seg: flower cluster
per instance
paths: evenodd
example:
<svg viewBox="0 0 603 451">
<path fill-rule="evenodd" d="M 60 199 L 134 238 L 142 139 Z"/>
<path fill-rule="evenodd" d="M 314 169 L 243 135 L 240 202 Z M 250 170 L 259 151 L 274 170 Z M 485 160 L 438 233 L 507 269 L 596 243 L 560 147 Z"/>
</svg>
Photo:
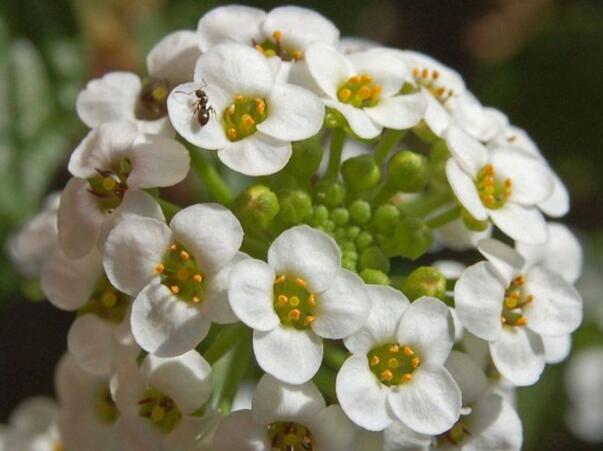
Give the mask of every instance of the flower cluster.
<svg viewBox="0 0 603 451">
<path fill-rule="evenodd" d="M 91 130 L 71 155 L 68 166 L 72 178 L 12 240 L 10 252 L 25 278 L 38 281 L 47 299 L 58 308 L 78 312 L 67 337 L 68 351 L 56 368 L 57 403 L 33 399 L 15 411 L 7 433 L 6 449 L 75 450 L 393 451 L 414 449 L 520 450 L 523 428 L 515 409 L 514 387 L 536 384 L 546 364 L 562 361 L 570 351 L 572 333 L 582 321 L 582 300 L 573 286 L 581 271 L 581 247 L 566 226 L 546 220 L 564 215 L 570 210 L 566 188 L 525 132 L 510 124 L 504 113 L 479 104 L 458 73 L 428 56 L 354 38 L 341 38 L 332 22 L 311 10 L 289 6 L 266 11 L 242 6 L 224 6 L 203 15 L 196 31 L 180 30 L 165 37 L 147 55 L 147 75 L 113 72 L 88 83 L 77 99 L 77 115 Z M 459 253 L 456 261 L 439 261 L 442 248 Z M 195 201 L 185 206 L 172 203 L 178 192 Z M 225 177 L 242 191 L 233 196 Z"/>
</svg>

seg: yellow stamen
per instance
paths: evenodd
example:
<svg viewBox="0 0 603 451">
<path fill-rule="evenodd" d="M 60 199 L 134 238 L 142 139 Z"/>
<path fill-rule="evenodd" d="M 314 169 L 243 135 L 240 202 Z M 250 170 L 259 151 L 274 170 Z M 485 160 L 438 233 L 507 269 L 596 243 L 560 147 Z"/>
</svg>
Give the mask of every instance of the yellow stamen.
<svg viewBox="0 0 603 451">
<path fill-rule="evenodd" d="M 232 140 L 236 140 L 238 138 L 238 134 L 237 130 L 233 127 L 229 127 L 227 131 L 227 136 L 232 142 Z"/>
<path fill-rule="evenodd" d="M 173 294 L 178 294 L 180 292 L 180 288 L 176 285 L 172 285 L 171 287 L 170 285 L 170 290 L 171 290 Z"/>
<path fill-rule="evenodd" d="M 414 376 L 410 373 L 406 373 L 402 375 L 402 381 L 407 382 L 408 382 L 412 381 L 413 377 Z"/>
<path fill-rule="evenodd" d="M 199 283 L 201 283 L 203 279 L 203 276 L 200 274 L 195 274 L 192 278 L 194 282 Z"/>
<path fill-rule="evenodd" d="M 192 302 L 195 303 L 199 303 L 201 302 L 199 297 L 198 296 L 194 296 L 192 299 Z"/>
<path fill-rule="evenodd" d="M 234 103 L 233 102 L 226 110 L 226 114 L 229 115 L 233 115 L 235 113 L 236 109 L 236 107 Z"/>
<path fill-rule="evenodd" d="M 264 100 L 259 98 L 257 98 L 256 100 L 255 98 L 256 106 L 256 112 L 260 114 L 264 114 L 266 109 L 266 104 Z"/>
<path fill-rule="evenodd" d="M 436 80 L 439 78 L 440 74 L 437 70 L 434 70 L 432 73 L 432 77 L 435 81 Z"/>
<path fill-rule="evenodd" d="M 302 51 L 301 50 L 297 50 L 293 52 L 292 56 L 295 61 L 298 61 L 302 59 L 303 55 Z"/>
<path fill-rule="evenodd" d="M 517 276 L 514 281 L 517 285 L 522 286 L 525 284 L 525 277 L 523 276 Z"/>
<path fill-rule="evenodd" d="M 307 284 L 307 283 L 304 279 L 298 278 L 296 278 L 295 283 L 299 286 L 303 288 L 305 288 Z"/>
<path fill-rule="evenodd" d="M 380 360 L 378 356 L 374 355 L 371 359 L 370 364 L 370 366 L 377 366 L 380 362 Z"/>
<path fill-rule="evenodd" d="M 527 323 L 527 318 L 524 316 L 520 316 L 515 322 L 517 326 L 525 326 Z"/>
<path fill-rule="evenodd" d="M 413 356 L 414 354 L 414 352 L 411 347 L 407 346 L 406 345 L 403 349 L 403 351 L 404 355 L 409 356 Z"/>
<path fill-rule="evenodd" d="M 414 67 L 413 69 L 412 67 L 412 73 L 413 77 L 418 78 L 420 74 L 420 72 L 418 68 Z"/>
<path fill-rule="evenodd" d="M 275 284 L 281 284 L 285 282 L 286 276 L 287 275 L 283 274 L 277 277 L 275 281 Z"/>
<path fill-rule="evenodd" d="M 252 116 L 248 114 L 244 114 L 241 119 L 243 125 L 249 128 L 253 127 L 255 124 L 256 123 Z"/>
<path fill-rule="evenodd" d="M 505 298 L 505 306 L 510 309 L 514 309 L 517 305 L 517 299 L 511 296 Z"/>
<path fill-rule="evenodd" d="M 174 244 L 170 245 L 169 249 L 170 251 L 174 251 L 178 248 L 177 247 L 176 243 L 172 243 Z"/>
<path fill-rule="evenodd" d="M 535 297 L 531 294 L 530 294 L 526 297 L 525 304 L 527 304 L 533 302 L 534 298 Z"/>
<path fill-rule="evenodd" d="M 428 78 L 429 74 L 429 70 L 426 68 L 423 69 L 421 74 L 422 78 Z"/>
<path fill-rule="evenodd" d="M 364 100 L 370 97 L 371 93 L 371 90 L 367 85 L 363 86 L 358 90 L 356 94 L 360 99 Z"/>
<path fill-rule="evenodd" d="M 244 100 L 244 96 L 242 95 L 238 95 L 234 97 L 234 100 L 238 102 L 240 102 Z"/>
<path fill-rule="evenodd" d="M 365 83 L 371 83 L 373 79 L 374 78 L 370 75 L 366 74 L 361 76 L 361 81 Z"/>
<path fill-rule="evenodd" d="M 312 315 L 308 315 L 305 319 L 304 321 L 304 325 L 307 326 L 314 322 L 316 318 Z"/>
<path fill-rule="evenodd" d="M 161 273 L 165 270 L 165 266 L 161 263 L 155 267 L 155 270 L 157 273 Z"/>
<path fill-rule="evenodd" d="M 411 366 L 415 369 L 420 365 L 420 361 L 419 357 L 416 356 L 411 359 Z"/>
<path fill-rule="evenodd" d="M 392 353 L 398 353 L 400 349 L 399 345 L 395 344 L 394 344 L 389 347 L 389 352 Z"/>
<path fill-rule="evenodd" d="M 183 250 L 180 252 L 180 256 L 181 260 L 186 261 L 190 259 L 190 254 L 187 252 Z"/>
<path fill-rule="evenodd" d="M 279 295 L 277 299 L 277 302 L 279 306 L 283 306 L 288 303 L 288 299 L 287 296 L 283 295 Z"/>
<path fill-rule="evenodd" d="M 393 378 L 393 374 L 390 370 L 386 369 L 380 375 L 380 379 L 385 382 L 390 382 Z"/>
<path fill-rule="evenodd" d="M 307 302 L 309 305 L 313 307 L 316 306 L 316 297 L 314 294 L 310 294 L 308 297 Z"/>
<path fill-rule="evenodd" d="M 340 100 L 343 102 L 347 102 L 350 98 L 352 93 L 350 89 L 346 88 L 343 88 L 339 90 L 338 95 L 339 100 Z"/>
<path fill-rule="evenodd" d="M 278 31 L 274 31 L 272 35 L 277 42 L 282 40 L 282 32 L 277 30 Z"/>
<path fill-rule="evenodd" d="M 299 320 L 299 319 L 301 316 L 301 311 L 298 309 L 293 309 L 289 312 L 288 317 L 289 319 L 295 321 Z"/>
</svg>

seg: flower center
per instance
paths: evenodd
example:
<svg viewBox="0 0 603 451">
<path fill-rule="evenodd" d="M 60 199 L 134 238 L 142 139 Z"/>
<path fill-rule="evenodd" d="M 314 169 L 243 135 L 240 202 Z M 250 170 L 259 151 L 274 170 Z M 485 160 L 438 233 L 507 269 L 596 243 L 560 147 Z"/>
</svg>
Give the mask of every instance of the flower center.
<svg viewBox="0 0 603 451">
<path fill-rule="evenodd" d="M 304 53 L 299 49 L 292 49 L 283 44 L 283 33 L 280 31 L 274 31 L 271 38 L 267 38 L 260 43 L 252 41 L 254 48 L 264 55 L 267 58 L 277 56 L 284 61 L 298 61 L 302 59 Z"/>
<path fill-rule="evenodd" d="M 292 422 L 273 422 L 268 427 L 268 434 L 272 448 L 270 449 L 273 451 L 313 451 L 313 437 L 310 431 L 306 426 Z"/>
<path fill-rule="evenodd" d="M 163 117 L 167 115 L 167 99 L 169 92 L 169 88 L 166 80 L 149 79 L 144 83 L 138 98 L 135 115 L 138 119 L 147 120 L 155 120 Z"/>
<path fill-rule="evenodd" d="M 441 103 L 443 103 L 454 94 L 454 90 L 442 86 L 438 80 L 440 80 L 440 74 L 438 70 L 433 69 L 414 67 L 411 72 L 414 79 L 417 84 L 425 88 Z"/>
<path fill-rule="evenodd" d="M 103 211 L 110 213 L 119 206 L 128 187 L 126 182 L 128 177 L 132 170 L 130 159 L 124 158 L 112 168 L 108 170 L 96 169 L 97 175 L 88 179 L 89 187 L 88 191 L 95 197 L 99 205 Z"/>
<path fill-rule="evenodd" d="M 372 76 L 366 74 L 362 75 L 356 75 L 351 77 L 338 89 L 337 94 L 338 99 L 343 103 L 351 105 L 358 108 L 369 107 L 375 106 L 378 103 L 382 89 L 380 85 L 373 82 Z"/>
<path fill-rule="evenodd" d="M 499 209 L 505 205 L 512 193 L 512 182 L 510 178 L 506 178 L 504 179 L 497 177 L 495 169 L 491 164 L 487 164 L 478 172 L 475 184 L 478 190 L 479 196 L 483 204 L 490 209 Z"/>
<path fill-rule="evenodd" d="M 501 318 L 502 323 L 509 326 L 524 326 L 527 324 L 527 320 L 523 313 L 524 308 L 528 306 L 534 300 L 534 296 L 528 293 L 525 287 L 526 279 L 524 275 L 520 275 L 514 279 L 505 291 L 505 297 L 503 303 L 503 308 Z"/>
<path fill-rule="evenodd" d="M 175 428 L 182 418 L 182 415 L 175 402 L 170 398 L 157 389 L 151 387 L 146 389 L 142 398 L 138 401 L 139 409 L 139 415 L 151 421 L 154 426 L 165 433 L 169 433 Z"/>
<path fill-rule="evenodd" d="M 203 282 L 204 278 L 198 267 L 195 259 L 179 242 L 174 242 L 167 250 L 164 255 L 161 263 L 156 266 L 155 271 L 161 276 L 161 283 L 169 288 L 172 293 L 180 299 L 189 302 L 196 303 L 200 303 L 203 298 L 204 286 Z"/>
<path fill-rule="evenodd" d="M 308 329 L 315 318 L 315 309 L 317 302 L 316 295 L 308 291 L 307 287 L 307 283 L 304 279 L 284 274 L 280 274 L 275 280 L 273 291 L 274 295 L 274 299 L 273 303 L 275 311 L 279 317 L 283 325 L 293 327 L 299 330 Z"/>
<path fill-rule="evenodd" d="M 459 445 L 466 437 L 471 435 L 471 434 L 467 427 L 463 422 L 461 418 L 450 430 L 438 436 L 438 442 L 443 444 L 447 442 L 455 446 Z"/>
<path fill-rule="evenodd" d="M 230 141 L 238 141 L 256 132 L 256 125 L 264 121 L 267 117 L 266 106 L 266 101 L 262 98 L 239 95 L 234 98 L 232 103 L 224 110 L 223 117 L 226 135 Z"/>
<path fill-rule="evenodd" d="M 119 416 L 119 411 L 112 398 L 110 393 L 109 386 L 105 385 L 96 395 L 94 406 L 97 416 L 107 424 L 112 424 L 116 421 Z"/>
<path fill-rule="evenodd" d="M 88 302 L 78 310 L 78 315 L 82 315 L 91 313 L 96 315 L 105 320 L 116 323 L 121 323 L 125 316 L 130 304 L 130 298 L 125 294 L 115 289 L 104 274 L 97 284 Z"/>
<path fill-rule="evenodd" d="M 415 369 L 419 367 L 421 362 L 418 354 L 409 345 L 403 346 L 396 343 L 386 343 L 371 350 L 367 355 L 369 362 L 370 369 L 380 382 L 388 386 L 397 385 L 412 381 Z"/>
</svg>

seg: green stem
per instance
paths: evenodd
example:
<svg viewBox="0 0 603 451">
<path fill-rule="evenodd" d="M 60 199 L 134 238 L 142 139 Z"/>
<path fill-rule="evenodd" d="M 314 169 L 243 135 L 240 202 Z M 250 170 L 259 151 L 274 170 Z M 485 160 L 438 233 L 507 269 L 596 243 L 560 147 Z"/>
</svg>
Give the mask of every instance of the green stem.
<svg viewBox="0 0 603 451">
<path fill-rule="evenodd" d="M 384 162 L 388 155 L 390 151 L 399 141 L 405 134 L 405 130 L 401 130 L 388 129 L 384 133 L 381 139 L 376 147 L 374 151 L 374 158 L 376 162 L 380 165 Z"/>
<path fill-rule="evenodd" d="M 461 210 L 459 206 L 456 206 L 428 220 L 426 223 L 430 228 L 435 229 L 439 227 L 443 226 L 459 218 L 461 213 Z"/>
<path fill-rule="evenodd" d="M 206 186 L 209 193 L 212 198 L 223 205 L 227 205 L 231 203 L 233 199 L 233 196 L 228 186 L 224 180 L 220 175 L 213 164 L 201 153 L 205 151 L 195 148 L 189 149 L 191 160 L 191 164 L 196 173 Z"/>
<path fill-rule="evenodd" d="M 385 182 L 378 190 L 375 194 L 374 201 L 374 205 L 380 205 L 385 203 L 390 200 L 395 193 L 395 190 L 392 190 L 390 186 Z"/>
<path fill-rule="evenodd" d="M 338 370 L 343 364 L 348 357 L 348 353 L 334 343 L 326 341 L 324 341 L 324 361 L 328 366 L 334 370 Z"/>
<path fill-rule="evenodd" d="M 183 208 L 162 198 L 158 198 L 155 200 L 157 200 L 161 208 L 161 209 L 168 220 L 170 219 Z"/>
<path fill-rule="evenodd" d="M 334 128 L 331 138 L 329 159 L 328 163 L 328 167 L 324 178 L 328 180 L 336 180 L 341 162 L 341 158 L 344 144 L 345 140 L 345 131 L 340 127 L 335 129 Z"/>
<path fill-rule="evenodd" d="M 441 207 L 452 200 L 451 192 L 446 191 L 438 192 L 420 196 L 412 201 L 402 204 L 401 209 L 408 214 L 414 216 L 422 217 Z"/>
<path fill-rule="evenodd" d="M 232 403 L 239 387 L 239 386 L 246 374 L 252 357 L 252 341 L 250 336 L 245 340 L 241 340 L 233 351 L 233 355 L 229 362 L 228 369 L 225 382 L 222 388 L 218 403 L 219 410 L 224 414 L 230 413 L 232 407 Z"/>
<path fill-rule="evenodd" d="M 239 342 L 244 337 L 248 334 L 248 329 L 243 323 L 237 323 L 223 328 L 216 336 L 212 343 L 205 352 L 203 356 L 210 365 L 215 363 Z"/>
</svg>

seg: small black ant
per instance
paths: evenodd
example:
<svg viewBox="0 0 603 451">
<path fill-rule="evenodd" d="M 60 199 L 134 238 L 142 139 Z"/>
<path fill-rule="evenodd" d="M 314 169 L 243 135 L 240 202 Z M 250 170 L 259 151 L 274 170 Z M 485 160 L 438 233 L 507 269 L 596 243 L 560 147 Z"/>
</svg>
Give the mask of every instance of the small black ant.
<svg viewBox="0 0 603 451">
<path fill-rule="evenodd" d="M 175 93 L 181 93 L 189 95 L 194 93 L 196 99 L 193 105 L 194 109 L 192 115 L 197 117 L 198 122 L 201 127 L 205 126 L 209 121 L 211 112 L 215 114 L 215 111 L 213 107 L 207 105 L 208 101 L 207 95 L 204 89 L 208 84 L 203 79 L 203 85 L 199 88 L 191 92 L 187 93 L 183 91 L 178 91 Z"/>
</svg>

